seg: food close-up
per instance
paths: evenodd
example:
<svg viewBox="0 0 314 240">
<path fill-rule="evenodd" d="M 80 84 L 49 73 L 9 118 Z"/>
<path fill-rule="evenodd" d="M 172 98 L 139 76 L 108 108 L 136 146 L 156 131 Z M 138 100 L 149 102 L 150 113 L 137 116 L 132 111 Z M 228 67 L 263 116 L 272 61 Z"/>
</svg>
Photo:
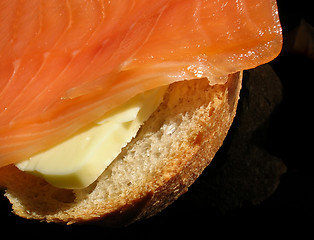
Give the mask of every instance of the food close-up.
<svg viewBox="0 0 314 240">
<path fill-rule="evenodd" d="M 247 219 L 271 218 L 285 224 L 286 216 L 303 218 L 313 216 L 313 177 L 309 171 L 310 165 L 306 149 L 310 147 L 303 134 L 311 132 L 308 108 L 311 98 L 304 84 L 307 80 L 314 57 L 313 28 L 304 7 L 296 7 L 292 15 L 292 6 L 284 1 L 266 0 L 160 0 L 38 1 L 0 0 L 0 186 L 1 192 L 0 217 L 6 226 L 35 233 L 32 229 L 38 228 L 63 232 L 81 233 L 90 230 L 125 235 L 142 231 L 169 230 L 171 226 L 190 228 L 211 225 L 227 225 L 236 220 L 255 223 Z M 305 103 L 300 106 L 299 98 Z"/>
</svg>

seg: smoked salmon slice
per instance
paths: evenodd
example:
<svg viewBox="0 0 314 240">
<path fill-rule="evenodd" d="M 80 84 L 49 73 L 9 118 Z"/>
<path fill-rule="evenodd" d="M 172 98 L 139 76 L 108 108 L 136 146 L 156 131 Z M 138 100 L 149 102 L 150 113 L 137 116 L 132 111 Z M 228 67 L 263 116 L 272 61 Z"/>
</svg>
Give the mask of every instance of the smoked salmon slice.
<svg viewBox="0 0 314 240">
<path fill-rule="evenodd" d="M 274 59 L 280 52 L 282 44 L 281 28 L 275 0 L 106 0 L 100 1 L 66 0 L 42 1 L 0 0 L 0 166 L 18 162 L 69 137 L 91 122 L 101 117 L 104 113 L 143 91 L 185 79 L 208 78 L 210 84 L 224 83 L 227 75 L 244 69 L 253 68 Z"/>
</svg>

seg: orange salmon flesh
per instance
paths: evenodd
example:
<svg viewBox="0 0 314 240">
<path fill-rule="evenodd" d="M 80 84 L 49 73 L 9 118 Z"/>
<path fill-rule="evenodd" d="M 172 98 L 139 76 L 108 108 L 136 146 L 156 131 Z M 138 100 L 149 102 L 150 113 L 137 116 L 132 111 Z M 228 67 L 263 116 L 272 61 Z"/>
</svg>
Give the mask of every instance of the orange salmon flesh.
<svg viewBox="0 0 314 240">
<path fill-rule="evenodd" d="M 98 1 L 68 0 L 40 1 L 0 0 L 0 167 L 23 160 L 66 139 L 74 134 L 89 123 L 95 121 L 111 109 L 118 106 L 140 92 L 186 79 L 208 78 L 210 84 L 224 83 L 228 75 L 242 70 L 252 68 L 270 61 L 279 54 L 282 44 L 282 33 L 275 0 L 130 0 Z"/>
</svg>

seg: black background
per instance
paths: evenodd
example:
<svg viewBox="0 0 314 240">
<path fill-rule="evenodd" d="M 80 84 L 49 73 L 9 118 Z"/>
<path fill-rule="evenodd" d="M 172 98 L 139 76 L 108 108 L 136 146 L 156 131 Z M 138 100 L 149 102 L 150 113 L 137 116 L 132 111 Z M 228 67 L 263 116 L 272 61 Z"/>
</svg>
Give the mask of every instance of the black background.
<svg viewBox="0 0 314 240">
<path fill-rule="evenodd" d="M 276 191 L 267 199 L 258 205 L 246 204 L 242 207 L 222 213 L 215 209 L 206 205 L 203 200 L 193 196 L 201 191 L 208 169 L 204 173 L 191 187 L 187 193 L 181 197 L 173 204 L 155 217 L 134 224 L 124 228 L 115 229 L 98 226 L 80 225 L 67 226 L 56 224 L 50 224 L 21 219 L 12 214 L 10 205 L 5 198 L 0 197 L 0 214 L 2 237 L 5 238 L 6 231 L 10 232 L 10 236 L 22 234 L 26 236 L 38 238 L 55 237 L 62 238 L 76 236 L 95 238 L 104 238 L 138 237 L 142 238 L 179 236 L 194 237 L 207 237 L 217 233 L 221 236 L 245 234 L 254 238 L 261 235 L 273 237 L 275 232 L 281 236 L 290 236 L 294 234 L 299 237 L 303 234 L 310 234 L 313 238 L 314 220 L 314 177 L 313 134 L 312 105 L 314 92 L 312 88 L 314 64 L 313 60 L 301 54 L 286 53 L 284 50 L 271 64 L 283 84 L 283 98 L 282 102 L 270 119 L 268 149 L 275 156 L 283 160 L 287 168 L 287 172 L 281 177 L 281 181 Z M 286 38 L 300 23 L 302 18 L 314 27 L 312 15 L 313 11 L 312 2 L 308 0 L 291 1 L 283 0 L 278 0 L 279 13 L 283 29 L 284 45 L 288 44 Z"/>
</svg>

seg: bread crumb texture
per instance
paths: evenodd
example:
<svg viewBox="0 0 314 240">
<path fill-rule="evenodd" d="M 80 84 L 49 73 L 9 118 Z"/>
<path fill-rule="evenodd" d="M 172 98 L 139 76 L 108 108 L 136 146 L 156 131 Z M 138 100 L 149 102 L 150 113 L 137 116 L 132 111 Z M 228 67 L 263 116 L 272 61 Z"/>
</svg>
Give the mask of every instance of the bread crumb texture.
<svg viewBox="0 0 314 240">
<path fill-rule="evenodd" d="M 242 73 L 230 75 L 227 84 L 210 86 L 207 79 L 192 80 L 179 82 L 170 85 L 164 97 L 164 101 L 141 128 L 136 137 L 123 149 L 121 153 L 94 183 L 87 188 L 76 190 L 68 190 L 55 188 L 40 178 L 22 172 L 13 166 L 8 166 L 0 170 L 0 185 L 6 189 L 6 196 L 12 204 L 14 213 L 22 217 L 50 222 L 62 222 L 68 224 L 89 221 L 99 221 L 107 225 L 125 225 L 141 219 L 155 215 L 174 201 L 187 190 L 210 162 L 219 148 L 222 144 L 234 117 L 241 85 Z"/>
</svg>

